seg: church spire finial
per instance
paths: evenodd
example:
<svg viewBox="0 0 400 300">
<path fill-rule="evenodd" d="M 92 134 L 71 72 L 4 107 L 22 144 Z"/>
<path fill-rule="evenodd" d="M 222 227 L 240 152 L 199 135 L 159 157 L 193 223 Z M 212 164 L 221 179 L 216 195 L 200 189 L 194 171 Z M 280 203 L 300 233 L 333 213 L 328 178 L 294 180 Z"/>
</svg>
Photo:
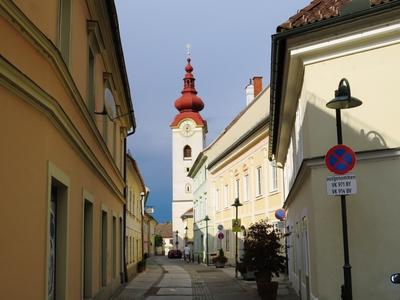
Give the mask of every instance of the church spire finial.
<svg viewBox="0 0 400 300">
<path fill-rule="evenodd" d="M 187 44 L 186 46 L 187 50 L 187 60 L 191 60 L 191 44 Z"/>
</svg>

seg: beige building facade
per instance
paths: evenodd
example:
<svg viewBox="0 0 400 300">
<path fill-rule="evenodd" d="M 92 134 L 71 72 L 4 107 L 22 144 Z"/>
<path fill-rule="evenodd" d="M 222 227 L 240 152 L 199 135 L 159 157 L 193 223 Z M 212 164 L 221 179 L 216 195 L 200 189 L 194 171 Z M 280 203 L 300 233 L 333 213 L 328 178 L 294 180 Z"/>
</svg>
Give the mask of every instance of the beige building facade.
<svg viewBox="0 0 400 300">
<path fill-rule="evenodd" d="M 126 135 L 136 127 L 118 30 L 115 7 L 112 1 L 14 1 L 6 0 L 0 2 L 0 33 L 3 41 L 0 46 L 0 96 L 3 114 L 0 124 L 3 133 L 2 137 L 0 179 L 2 198 L 0 202 L 0 233 L 3 241 L 0 250 L 0 277 L 2 297 L 6 299 L 106 299 L 120 286 L 123 272 L 123 207 L 125 203 L 124 152 Z"/>
<path fill-rule="evenodd" d="M 156 229 L 157 222 L 154 218 L 150 213 L 145 212 L 144 214 L 143 229 L 143 253 L 148 257 L 153 256 L 155 253 L 155 227 Z"/>
<path fill-rule="evenodd" d="M 271 88 L 275 91 L 271 96 L 271 132 L 270 157 L 284 167 L 285 187 L 285 207 L 287 211 L 287 227 L 291 233 L 288 239 L 289 249 L 289 278 L 302 299 L 339 299 L 343 282 L 343 264 L 344 266 L 340 197 L 327 195 L 327 177 L 333 175 L 324 165 L 324 156 L 329 148 L 336 144 L 335 111 L 326 107 L 326 103 L 335 97 L 334 92 L 343 77 L 350 83 L 352 96 L 359 98 L 364 103 L 357 108 L 342 110 L 343 142 L 356 152 L 358 161 L 351 173 L 357 177 L 357 194 L 347 196 L 347 214 L 353 299 L 395 299 L 399 294 L 399 288 L 390 282 L 390 275 L 400 270 L 400 263 L 398 259 L 400 227 L 398 193 L 398 176 L 400 169 L 400 136 L 397 130 L 397 114 L 400 110 L 399 97 L 399 77 L 395 74 L 400 65 L 398 54 L 400 50 L 400 7 L 398 2 L 381 4 L 372 1 L 373 7 L 368 6 L 361 10 L 357 6 L 337 4 L 338 15 L 328 21 L 314 20 L 314 24 L 302 24 L 295 20 L 306 20 L 308 16 L 301 17 L 300 13 L 313 15 L 313 9 L 302 11 L 280 27 L 282 31 L 273 37 L 274 67 Z"/>
<path fill-rule="evenodd" d="M 269 88 L 263 89 L 259 88 L 255 98 L 248 105 L 231 123 L 217 139 L 201 153 L 205 158 L 196 160 L 200 167 L 195 164 L 190 173 L 195 183 L 199 181 L 199 194 L 195 192 L 195 201 L 202 203 L 202 197 L 206 196 L 205 205 L 198 207 L 202 213 L 195 212 L 195 227 L 202 228 L 196 232 L 203 236 L 200 240 L 205 244 L 208 237 L 209 255 L 216 253 L 221 247 L 225 252 L 229 263 L 235 264 L 235 235 L 232 231 L 232 221 L 236 216 L 235 207 L 231 207 L 237 197 L 242 204 L 238 209 L 238 214 L 243 230 L 238 235 L 240 242 L 237 249 L 241 252 L 244 231 L 253 223 L 262 219 L 267 219 L 274 223 L 278 220 L 274 217 L 275 210 L 282 207 L 282 172 L 275 167 L 268 159 L 268 130 L 269 114 L 266 108 L 269 100 Z M 204 218 L 206 214 L 210 218 L 207 238 Z M 223 239 L 216 238 L 219 231 L 225 234 Z M 207 177 L 206 184 L 195 176 Z M 203 174 L 203 163 L 206 168 L 206 175 Z M 202 186 L 208 187 L 205 195 Z M 203 244 L 199 249 L 205 251 Z M 222 224 L 223 230 L 217 230 Z"/>
<path fill-rule="evenodd" d="M 148 195 L 142 176 L 134 158 L 129 154 L 127 154 L 127 168 L 126 172 L 127 184 L 126 223 L 125 242 L 125 252 L 126 262 L 127 280 L 131 279 L 137 272 L 137 263 L 143 259 L 143 255 L 146 251 L 143 251 L 143 241 L 144 243 L 143 235 L 144 223 L 143 219 L 144 211 L 143 213 L 144 202 Z"/>
</svg>

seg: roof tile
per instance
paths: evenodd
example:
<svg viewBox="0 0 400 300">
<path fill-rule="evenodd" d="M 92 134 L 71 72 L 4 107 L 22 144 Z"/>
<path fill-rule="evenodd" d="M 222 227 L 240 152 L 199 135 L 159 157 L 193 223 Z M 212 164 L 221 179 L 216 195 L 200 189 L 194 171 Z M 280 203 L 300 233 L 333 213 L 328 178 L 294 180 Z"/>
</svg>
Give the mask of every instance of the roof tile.
<svg viewBox="0 0 400 300">
<path fill-rule="evenodd" d="M 279 26 L 278 25 L 277 31 L 280 32 L 303 26 L 309 24 L 316 22 L 339 16 L 340 10 L 344 5 L 352 0 L 314 0 L 308 5 L 300 10 L 288 20 Z M 390 2 L 394 0 L 370 0 L 371 7 Z"/>
</svg>

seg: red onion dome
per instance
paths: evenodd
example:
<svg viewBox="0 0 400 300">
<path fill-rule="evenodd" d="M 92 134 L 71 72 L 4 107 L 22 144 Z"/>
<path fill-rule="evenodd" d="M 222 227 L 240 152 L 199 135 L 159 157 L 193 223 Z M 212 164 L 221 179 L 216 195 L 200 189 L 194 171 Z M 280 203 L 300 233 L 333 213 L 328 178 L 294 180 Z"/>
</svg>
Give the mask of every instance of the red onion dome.
<svg viewBox="0 0 400 300">
<path fill-rule="evenodd" d="M 190 63 L 192 59 L 188 58 L 187 61 L 188 63 L 185 68 L 186 73 L 183 80 L 184 82 L 184 87 L 182 91 L 182 96 L 175 101 L 175 105 L 176 109 L 180 111 L 180 112 L 191 111 L 197 112 L 202 110 L 204 108 L 204 104 L 201 98 L 197 96 L 197 92 L 195 88 L 195 82 L 194 84 L 195 79 L 192 73 L 193 69 Z"/>
</svg>

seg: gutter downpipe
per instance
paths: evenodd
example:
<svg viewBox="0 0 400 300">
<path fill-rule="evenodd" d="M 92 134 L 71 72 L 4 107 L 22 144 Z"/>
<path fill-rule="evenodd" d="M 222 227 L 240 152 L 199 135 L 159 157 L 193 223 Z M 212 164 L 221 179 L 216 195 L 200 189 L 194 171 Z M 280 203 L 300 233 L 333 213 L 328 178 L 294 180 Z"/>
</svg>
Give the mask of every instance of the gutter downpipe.
<svg viewBox="0 0 400 300">
<path fill-rule="evenodd" d="M 338 24 L 345 24 L 354 22 L 362 19 L 367 16 L 369 17 L 381 14 L 400 6 L 400 1 L 396 0 L 391 2 L 367 9 L 321 21 L 281 32 L 272 35 L 271 68 L 271 82 L 270 87 L 271 91 L 270 102 L 270 113 L 271 119 L 270 126 L 273 126 L 269 133 L 272 134 L 272 143 L 269 144 L 269 160 L 273 160 L 273 157 L 276 153 L 278 128 L 279 130 L 279 118 L 281 109 L 280 105 L 276 110 L 276 113 L 273 113 L 278 98 L 280 104 L 285 56 L 286 44 L 287 38 L 294 36 L 329 28 Z M 272 64 L 274 58 L 276 63 Z"/>
<path fill-rule="evenodd" d="M 142 246 L 142 260 L 144 257 L 144 212 L 145 202 L 146 202 L 150 192 L 150 191 L 145 185 L 145 192 L 142 192 L 141 195 L 141 211 L 142 209 L 141 215 L 142 213 L 141 220 L 141 228 Z"/>
<path fill-rule="evenodd" d="M 128 133 L 124 140 L 124 168 L 123 173 L 125 186 L 124 191 L 124 195 L 125 203 L 123 206 L 123 243 L 122 241 L 123 247 L 123 259 L 124 273 L 123 278 L 124 282 L 128 282 L 128 277 L 126 259 L 127 261 L 126 252 L 126 219 L 127 207 L 126 203 L 127 191 L 127 187 L 126 168 L 127 164 L 126 160 L 127 146 L 127 139 L 129 136 L 134 134 L 135 130 L 131 131 L 133 132 Z"/>
</svg>

